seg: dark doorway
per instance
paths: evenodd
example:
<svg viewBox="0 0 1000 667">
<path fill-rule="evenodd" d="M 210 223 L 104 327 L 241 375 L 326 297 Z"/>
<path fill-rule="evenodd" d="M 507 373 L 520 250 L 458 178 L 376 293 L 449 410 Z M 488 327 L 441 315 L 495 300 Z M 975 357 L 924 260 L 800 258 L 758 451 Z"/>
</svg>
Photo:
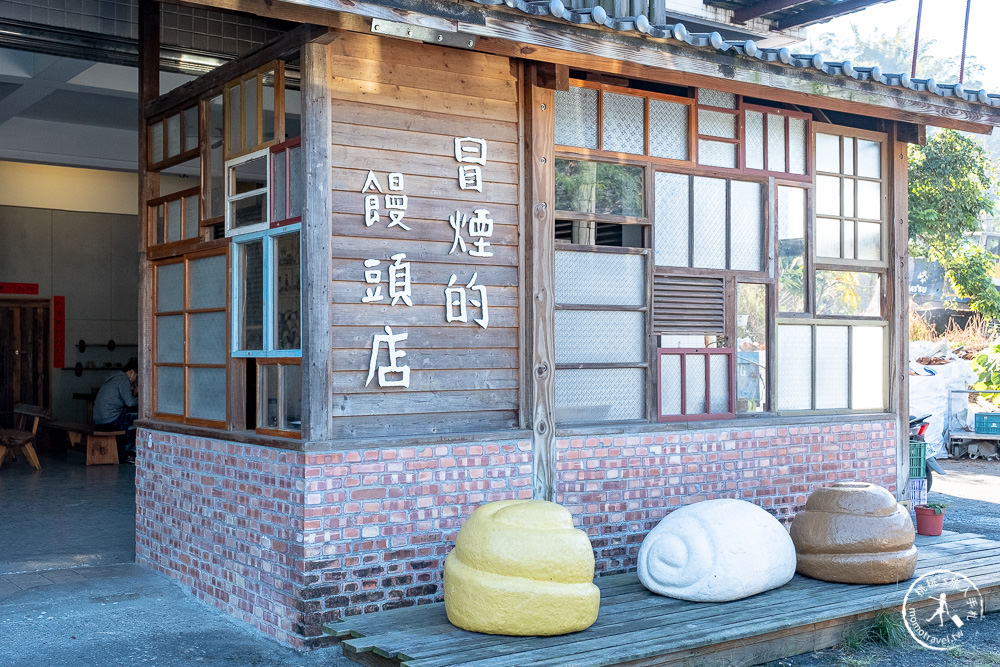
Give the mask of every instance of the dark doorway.
<svg viewBox="0 0 1000 667">
<path fill-rule="evenodd" d="M 0 301 L 0 359 L 0 415 L 7 421 L 15 404 L 22 403 L 48 407 L 50 402 L 50 346 L 49 342 L 50 320 L 49 304 L 45 302 L 11 301 Z"/>
</svg>

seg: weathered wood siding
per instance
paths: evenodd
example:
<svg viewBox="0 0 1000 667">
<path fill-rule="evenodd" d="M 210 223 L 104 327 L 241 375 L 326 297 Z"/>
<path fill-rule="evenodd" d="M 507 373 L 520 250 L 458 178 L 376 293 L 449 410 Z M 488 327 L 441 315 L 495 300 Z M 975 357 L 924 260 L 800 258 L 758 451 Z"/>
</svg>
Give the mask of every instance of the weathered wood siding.
<svg viewBox="0 0 1000 667">
<path fill-rule="evenodd" d="M 342 33 L 328 47 L 332 112 L 333 175 L 332 218 L 332 397 L 333 436 L 337 438 L 491 430 L 518 426 L 519 398 L 519 139 L 517 85 L 507 58 L 367 35 Z M 407 354 L 397 364 L 411 367 L 409 387 L 379 387 L 377 374 L 366 387 L 374 335 L 384 335 L 386 325 L 409 336 L 396 347 Z M 488 209 L 494 222 L 486 259 L 452 248 L 455 234 L 448 217 L 458 212 L 472 218 L 475 209 Z M 486 286 L 489 320 L 487 329 L 473 322 L 483 310 L 468 304 L 468 322 L 446 322 L 446 289 L 453 273 L 456 287 L 464 287 L 476 273 L 476 284 Z M 460 189 L 454 139 L 469 137 L 487 141 L 486 163 L 482 167 L 482 192 Z M 410 263 L 413 305 L 390 305 L 388 270 L 398 252 Z M 403 173 L 407 206 L 403 222 L 410 230 L 390 224 L 384 203 L 388 173 Z M 379 260 L 383 301 L 362 303 L 367 290 L 376 286 L 365 282 L 365 260 Z M 365 194 L 379 194 L 381 220 L 366 227 Z M 370 169 L 378 179 L 384 193 L 362 192 Z M 378 366 L 389 365 L 384 343 L 378 349 Z M 460 230 L 469 250 L 475 249 L 468 227 Z"/>
</svg>

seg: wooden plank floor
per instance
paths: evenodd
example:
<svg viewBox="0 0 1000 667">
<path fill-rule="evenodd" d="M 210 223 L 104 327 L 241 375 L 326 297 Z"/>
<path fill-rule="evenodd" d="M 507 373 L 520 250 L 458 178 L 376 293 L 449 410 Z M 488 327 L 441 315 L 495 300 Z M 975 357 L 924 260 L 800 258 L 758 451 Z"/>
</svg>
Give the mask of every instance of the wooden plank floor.
<svg viewBox="0 0 1000 667">
<path fill-rule="evenodd" d="M 327 632 L 343 638 L 343 655 L 362 664 L 413 667 L 440 667 L 460 664 L 479 667 L 509 667 L 515 665 L 577 666 L 707 664 L 750 665 L 836 645 L 853 626 L 884 610 L 900 608 L 910 582 L 879 586 L 835 584 L 797 576 L 783 587 L 742 600 L 726 603 L 691 603 L 648 593 L 634 573 L 599 578 L 596 582 L 601 589 L 601 608 L 597 622 L 585 631 L 556 637 L 518 637 L 494 636 L 460 630 L 448 623 L 442 603 L 351 617 L 326 627 Z M 967 575 L 980 589 L 989 611 L 1000 607 L 1000 543 L 976 535 L 951 533 L 932 538 L 917 536 L 919 559 L 915 577 L 935 569 L 949 569 Z"/>
</svg>

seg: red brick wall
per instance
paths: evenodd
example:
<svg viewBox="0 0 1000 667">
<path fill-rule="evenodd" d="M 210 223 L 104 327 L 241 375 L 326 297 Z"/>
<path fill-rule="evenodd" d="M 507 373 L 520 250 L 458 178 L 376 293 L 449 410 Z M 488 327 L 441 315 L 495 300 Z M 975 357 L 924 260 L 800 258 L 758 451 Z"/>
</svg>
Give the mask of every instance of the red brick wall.
<svg viewBox="0 0 1000 667">
<path fill-rule="evenodd" d="M 320 647 L 334 641 L 322 635 L 322 625 L 346 615 L 440 601 L 443 561 L 464 518 L 477 506 L 495 500 L 532 497 L 531 443 L 510 441 L 304 453 L 140 429 L 137 450 L 137 561 L 185 584 L 193 594 L 287 644 L 300 648 Z M 680 431 L 661 434 L 567 438 L 557 440 L 557 501 L 565 505 L 591 537 L 600 574 L 632 570 L 642 537 L 672 508 L 709 498 L 738 497 L 754 502 L 787 521 L 815 487 L 839 479 L 863 479 L 895 490 L 895 423 L 881 422 L 739 430 Z"/>
</svg>

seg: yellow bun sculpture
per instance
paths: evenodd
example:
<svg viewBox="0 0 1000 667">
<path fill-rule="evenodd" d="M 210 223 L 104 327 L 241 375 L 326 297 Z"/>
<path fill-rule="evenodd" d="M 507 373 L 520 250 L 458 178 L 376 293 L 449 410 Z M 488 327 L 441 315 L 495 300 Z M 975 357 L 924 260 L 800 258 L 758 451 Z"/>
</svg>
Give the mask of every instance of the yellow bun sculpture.
<svg viewBox="0 0 1000 667">
<path fill-rule="evenodd" d="M 599 588 L 593 584 L 594 558 L 590 541 L 584 532 L 574 528 L 570 513 L 563 507 L 553 502 L 512 500 L 489 503 L 475 510 L 460 529 L 455 547 L 446 559 L 444 574 L 444 598 L 448 620 L 461 629 L 491 634 L 524 636 L 565 634 L 586 629 L 597 620 L 600 600 Z"/>
<path fill-rule="evenodd" d="M 841 482 L 817 489 L 808 497 L 804 510 L 796 515 L 790 527 L 790 535 L 797 553 L 797 572 L 808 577 L 833 582 L 867 584 L 886 584 L 904 581 L 912 577 L 917 563 L 917 551 L 914 545 L 914 529 L 907 510 L 898 504 L 890 492 L 879 486 L 858 482 Z"/>
</svg>

